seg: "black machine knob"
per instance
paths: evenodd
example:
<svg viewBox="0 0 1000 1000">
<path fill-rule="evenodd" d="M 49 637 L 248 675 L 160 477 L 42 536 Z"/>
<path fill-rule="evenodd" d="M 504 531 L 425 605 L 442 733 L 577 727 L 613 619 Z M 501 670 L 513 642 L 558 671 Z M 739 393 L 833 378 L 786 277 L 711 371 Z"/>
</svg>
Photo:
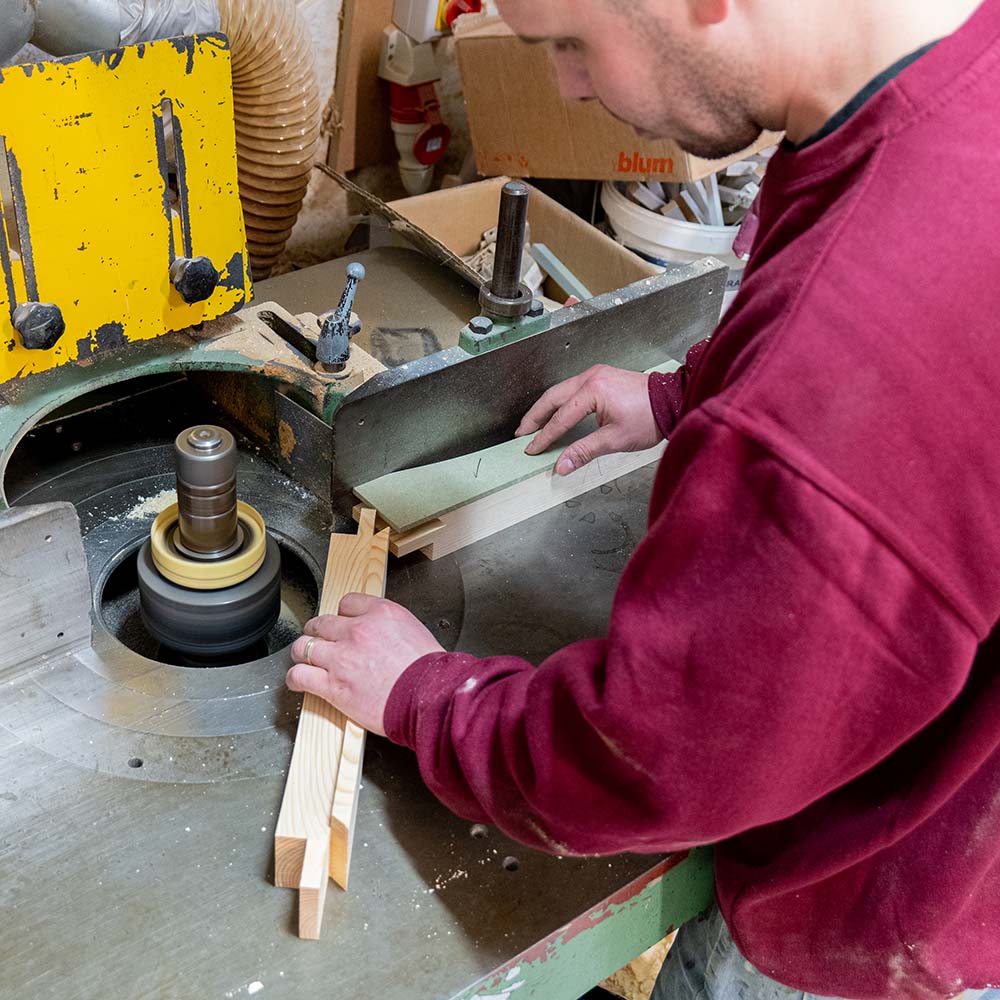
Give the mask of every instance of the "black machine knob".
<svg viewBox="0 0 1000 1000">
<path fill-rule="evenodd" d="M 48 350 L 54 347 L 65 331 L 65 322 L 59 307 L 51 303 L 29 302 L 20 305 L 15 308 L 12 315 L 12 324 L 21 336 L 23 347 L 32 350 Z"/>
<path fill-rule="evenodd" d="M 186 303 L 193 304 L 204 301 L 211 297 L 220 280 L 220 274 L 208 257 L 201 256 L 192 258 L 182 257 L 176 258 L 170 268 L 170 280 Z"/>
</svg>

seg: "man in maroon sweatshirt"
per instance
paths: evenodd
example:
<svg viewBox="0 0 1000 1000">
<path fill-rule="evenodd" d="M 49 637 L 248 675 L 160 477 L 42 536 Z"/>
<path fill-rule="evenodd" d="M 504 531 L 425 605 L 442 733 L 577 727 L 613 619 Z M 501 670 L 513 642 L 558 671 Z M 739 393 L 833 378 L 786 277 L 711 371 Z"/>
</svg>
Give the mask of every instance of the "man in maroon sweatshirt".
<svg viewBox="0 0 1000 1000">
<path fill-rule="evenodd" d="M 349 596 L 339 614 L 309 623 L 310 657 L 289 671 L 289 686 L 327 696 L 360 723 L 414 749 L 428 787 L 462 817 L 494 823 L 526 843 L 558 853 L 660 852 L 716 842 L 718 914 L 686 927 L 658 985 L 658 997 L 944 998 L 1000 984 L 1000 232 L 992 193 L 1000 173 L 1000 0 L 505 0 L 502 11 L 519 34 L 550 41 L 566 95 L 600 100 L 648 134 L 669 135 L 702 157 L 733 153 L 769 127 L 789 136 L 771 162 L 759 207 L 759 226 L 741 292 L 711 342 L 694 350 L 678 374 L 658 377 L 598 368 L 551 390 L 526 416 L 521 433 L 545 427 L 533 447 L 544 447 L 590 411 L 603 426 L 563 455 L 560 475 L 605 452 L 645 448 L 670 435 L 650 504 L 649 530 L 624 571 L 605 638 L 576 643 L 536 666 L 515 658 L 446 654 L 410 613 L 388 602 Z"/>
</svg>

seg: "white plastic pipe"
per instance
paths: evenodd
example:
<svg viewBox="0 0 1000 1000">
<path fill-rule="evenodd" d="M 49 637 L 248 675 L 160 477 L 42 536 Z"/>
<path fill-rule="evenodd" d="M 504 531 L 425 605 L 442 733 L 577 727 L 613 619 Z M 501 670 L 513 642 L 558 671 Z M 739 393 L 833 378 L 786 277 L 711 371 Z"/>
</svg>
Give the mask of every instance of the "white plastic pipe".
<svg viewBox="0 0 1000 1000">
<path fill-rule="evenodd" d="M 29 41 L 47 53 L 60 56 L 105 49 L 177 35 L 217 31 L 221 25 L 215 0 L 0 0 L 0 45 L 5 52 L 8 47 L 8 25 L 20 24 L 20 30 L 10 36 L 21 44 L 3 57 L 8 58 Z M 30 27 L 29 37 L 24 37 L 25 27 Z"/>
<path fill-rule="evenodd" d="M 29 42 L 34 32 L 35 22 L 35 12 L 33 0 L 0 0 L 0 63 L 5 62 L 15 55 L 21 48 Z"/>
<path fill-rule="evenodd" d="M 36 9 L 36 23 L 31 42 L 45 52 L 58 56 L 63 56 L 102 49 L 115 48 L 119 45 L 122 17 L 119 0 L 32 0 Z"/>
</svg>

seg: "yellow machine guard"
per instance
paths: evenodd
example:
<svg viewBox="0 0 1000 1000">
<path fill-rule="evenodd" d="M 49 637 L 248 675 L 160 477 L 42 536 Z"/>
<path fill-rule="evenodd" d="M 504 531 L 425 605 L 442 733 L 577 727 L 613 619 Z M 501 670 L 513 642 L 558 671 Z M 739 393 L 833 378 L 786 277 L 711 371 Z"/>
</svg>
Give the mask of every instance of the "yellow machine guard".
<svg viewBox="0 0 1000 1000">
<path fill-rule="evenodd" d="M 240 307 L 250 296 L 244 223 L 239 200 L 229 46 L 224 35 L 210 34 L 160 41 L 58 61 L 4 68 L 0 77 L 0 382 L 77 360 L 85 360 L 102 351 L 209 320 Z M 30 302 L 53 303 L 61 311 L 66 330 L 52 349 L 27 349 L 11 320 L 16 307 Z M 208 257 L 221 277 L 209 299 L 188 305 L 171 282 L 170 268 L 177 257 Z"/>
</svg>

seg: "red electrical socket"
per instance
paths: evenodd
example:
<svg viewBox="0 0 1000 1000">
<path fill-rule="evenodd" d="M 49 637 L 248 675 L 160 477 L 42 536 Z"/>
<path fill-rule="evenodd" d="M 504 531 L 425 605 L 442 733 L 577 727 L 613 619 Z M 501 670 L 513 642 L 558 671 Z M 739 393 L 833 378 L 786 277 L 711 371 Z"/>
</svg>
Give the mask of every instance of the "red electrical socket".
<svg viewBox="0 0 1000 1000">
<path fill-rule="evenodd" d="M 392 120 L 404 124 L 426 123 L 427 127 L 415 139 L 413 149 L 414 158 L 424 166 L 431 166 L 443 157 L 450 145 L 451 131 L 441 120 L 440 107 L 435 86 L 432 82 L 413 86 L 406 86 L 394 83 L 390 84 L 390 103 Z"/>
<path fill-rule="evenodd" d="M 482 0 L 451 0 L 446 9 L 445 14 L 445 21 L 449 29 L 452 27 L 453 23 L 460 15 L 468 13 L 478 13 L 482 11 L 483 5 Z"/>
</svg>

